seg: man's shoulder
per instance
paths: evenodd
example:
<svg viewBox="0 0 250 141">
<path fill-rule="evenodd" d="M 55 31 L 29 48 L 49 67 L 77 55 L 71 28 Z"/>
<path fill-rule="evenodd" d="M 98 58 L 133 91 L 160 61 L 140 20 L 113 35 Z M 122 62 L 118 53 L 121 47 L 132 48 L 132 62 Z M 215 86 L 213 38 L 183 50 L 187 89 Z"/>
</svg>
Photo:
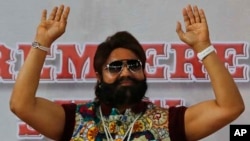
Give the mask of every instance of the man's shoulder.
<svg viewBox="0 0 250 141">
<path fill-rule="evenodd" d="M 95 109 L 96 105 L 94 102 L 90 101 L 88 102 L 80 103 L 76 104 L 76 110 L 77 112 L 92 111 Z"/>
<path fill-rule="evenodd" d="M 184 106 L 179 106 L 165 107 L 160 106 L 153 103 L 148 103 L 148 107 L 146 111 L 148 113 L 153 113 L 151 112 L 158 113 L 166 113 L 174 111 L 178 111 L 188 108 Z"/>
<path fill-rule="evenodd" d="M 87 101 L 89 102 L 77 103 L 70 103 L 62 104 L 62 105 L 64 108 L 73 110 L 73 108 L 76 113 L 81 112 L 91 111 L 95 108 L 96 104 L 92 101 Z"/>
<path fill-rule="evenodd" d="M 159 113 L 168 113 L 169 108 L 162 107 L 154 104 L 152 103 L 148 103 L 148 107 L 146 111 L 146 114 Z"/>
</svg>

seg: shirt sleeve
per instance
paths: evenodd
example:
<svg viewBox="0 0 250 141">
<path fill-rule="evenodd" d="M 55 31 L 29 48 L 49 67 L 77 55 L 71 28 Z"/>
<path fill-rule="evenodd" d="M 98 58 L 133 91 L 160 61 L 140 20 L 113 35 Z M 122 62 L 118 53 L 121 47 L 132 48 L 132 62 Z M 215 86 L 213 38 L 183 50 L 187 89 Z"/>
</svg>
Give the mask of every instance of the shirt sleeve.
<svg viewBox="0 0 250 141">
<path fill-rule="evenodd" d="M 185 112 L 187 108 L 187 107 L 182 106 L 180 107 L 171 107 L 169 110 L 169 132 L 171 140 L 172 141 L 187 141 L 186 138 L 185 130 L 184 117 Z"/>
<path fill-rule="evenodd" d="M 63 104 L 62 107 L 64 108 L 65 114 L 65 122 L 63 134 L 60 140 L 61 141 L 69 141 L 71 138 L 73 133 L 75 122 L 75 116 L 76 108 L 76 104 L 72 103 L 70 104 Z"/>
</svg>

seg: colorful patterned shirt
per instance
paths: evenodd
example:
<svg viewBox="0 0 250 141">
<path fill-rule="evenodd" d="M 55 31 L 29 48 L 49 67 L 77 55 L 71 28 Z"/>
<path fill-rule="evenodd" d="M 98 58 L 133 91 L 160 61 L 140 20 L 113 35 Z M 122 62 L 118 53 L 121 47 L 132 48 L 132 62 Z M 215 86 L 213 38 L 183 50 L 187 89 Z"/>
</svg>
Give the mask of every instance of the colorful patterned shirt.
<svg viewBox="0 0 250 141">
<path fill-rule="evenodd" d="M 185 133 L 184 128 L 184 115 L 186 108 L 182 106 L 180 107 L 163 108 L 148 102 L 142 102 L 130 109 L 126 109 L 124 113 L 120 113 L 117 109 L 109 107 L 105 105 L 98 105 L 94 102 L 90 102 L 85 104 L 64 104 L 63 106 L 65 111 L 66 117 L 65 127 L 63 136 L 61 140 L 64 141 L 107 141 L 111 140 L 118 141 L 126 140 L 135 141 L 186 141 Z"/>
</svg>

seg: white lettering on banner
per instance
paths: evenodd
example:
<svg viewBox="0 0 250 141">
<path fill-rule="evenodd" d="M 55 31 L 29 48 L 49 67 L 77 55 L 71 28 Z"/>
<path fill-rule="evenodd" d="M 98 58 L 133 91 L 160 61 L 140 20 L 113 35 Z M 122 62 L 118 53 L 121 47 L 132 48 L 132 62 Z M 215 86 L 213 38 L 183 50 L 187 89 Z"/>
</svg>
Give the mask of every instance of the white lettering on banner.
<svg viewBox="0 0 250 141">
<path fill-rule="evenodd" d="M 17 126 L 18 134 L 17 132 L 18 139 L 22 140 L 23 139 L 31 139 L 29 140 L 36 139 L 41 139 L 45 138 L 44 136 L 35 130 L 25 123 L 21 121 L 19 122 L 18 123 L 18 128 Z M 162 99 L 150 99 L 150 101 L 159 106 L 167 108 L 167 107 L 178 106 L 185 106 L 185 102 L 184 100 L 180 98 L 170 99 L 164 99 L 160 98 Z M 59 104 L 74 103 L 78 104 L 82 103 L 86 103 L 86 102 L 90 101 L 90 99 L 78 100 L 73 100 L 67 99 L 65 100 L 54 100 L 55 103 Z"/>
<path fill-rule="evenodd" d="M 142 45 L 146 53 L 146 58 L 147 56 L 145 71 L 149 82 L 209 82 L 209 77 L 202 63 L 199 62 L 193 50 L 185 44 L 177 43 L 144 43 Z M 47 55 L 47 57 L 41 73 L 41 83 L 89 83 L 96 82 L 94 69 L 93 68 L 93 59 L 97 44 L 87 44 L 82 47 L 75 43 L 69 44 L 63 43 L 53 44 L 51 53 Z M 237 82 L 249 82 L 249 64 L 243 62 L 249 62 L 248 45 L 247 43 L 242 42 L 240 43 L 214 43 L 215 48 L 218 55 Z M 14 83 L 21 65 L 24 61 L 29 51 L 31 44 L 20 43 L 17 50 L 10 49 L 4 44 L 0 44 L 0 81 L 3 83 Z"/>
</svg>

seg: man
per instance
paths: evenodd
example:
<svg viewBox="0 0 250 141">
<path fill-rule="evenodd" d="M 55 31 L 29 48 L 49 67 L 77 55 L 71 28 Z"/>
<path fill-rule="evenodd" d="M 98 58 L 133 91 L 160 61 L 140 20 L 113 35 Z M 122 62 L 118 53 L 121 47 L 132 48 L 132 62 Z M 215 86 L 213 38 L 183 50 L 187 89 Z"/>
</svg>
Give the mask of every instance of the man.
<svg viewBox="0 0 250 141">
<path fill-rule="evenodd" d="M 10 108 L 18 117 L 44 135 L 55 140 L 129 140 L 139 140 L 194 141 L 205 137 L 213 133 L 234 120 L 244 111 L 244 104 L 237 87 L 230 74 L 216 55 L 215 50 L 210 41 L 207 23 L 204 11 L 196 6 L 191 7 L 190 5 L 183 9 L 183 15 L 186 31 L 183 31 L 178 21 L 176 31 L 181 40 L 193 48 L 204 65 L 210 77 L 215 96 L 215 99 L 202 102 L 189 107 L 173 107 L 166 109 L 156 106 L 145 100 L 145 93 L 147 89 L 146 78 L 144 71 L 146 57 L 138 41 L 129 33 L 124 31 L 118 32 L 99 45 L 94 60 L 94 68 L 96 72 L 97 82 L 95 93 L 96 97 L 95 101 L 86 104 L 78 105 L 74 104 L 58 105 L 46 99 L 37 97 L 35 95 L 39 82 L 40 73 L 48 50 L 52 43 L 64 33 L 66 28 L 67 20 L 70 9 L 62 5 L 59 8 L 55 7 L 47 18 L 46 10 L 43 11 L 41 22 L 38 27 L 34 43 L 20 71 L 13 90 L 10 102 Z"/>
</svg>

